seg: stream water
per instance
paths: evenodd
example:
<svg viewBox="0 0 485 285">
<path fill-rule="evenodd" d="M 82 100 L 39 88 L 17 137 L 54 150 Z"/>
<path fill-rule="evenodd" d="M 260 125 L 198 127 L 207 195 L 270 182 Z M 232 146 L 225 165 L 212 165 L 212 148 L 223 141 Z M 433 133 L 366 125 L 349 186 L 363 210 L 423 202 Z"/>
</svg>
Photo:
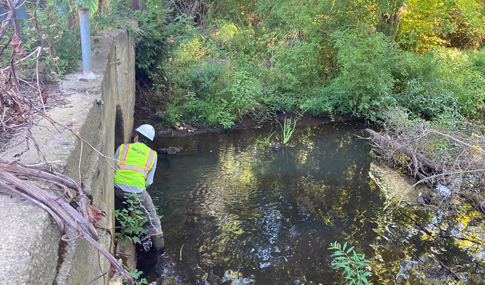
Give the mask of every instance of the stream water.
<svg viewBox="0 0 485 285">
<path fill-rule="evenodd" d="M 167 284 L 344 284 L 340 271 L 332 269 L 330 243 L 337 241 L 341 243 L 347 242 L 370 259 L 382 260 L 381 256 L 375 259 L 376 252 L 381 253 L 389 266 L 374 264 L 374 268 L 381 268 L 382 276 L 392 276 L 397 284 L 405 284 L 411 276 L 398 273 L 403 267 L 418 264 L 424 248 L 413 249 L 411 254 L 402 254 L 410 251 L 407 241 L 420 232 L 406 232 L 409 222 L 396 226 L 403 236 L 387 235 L 377 228 L 385 203 L 383 194 L 368 174 L 373 160 L 367 141 L 359 138 L 366 126 L 359 123 L 330 123 L 322 125 L 298 126 L 286 147 L 276 143 L 281 132 L 279 125 L 267 126 L 236 130 L 229 134 L 210 133 L 194 136 L 157 139 L 157 147 L 184 147 L 183 151 L 174 155 L 160 155 L 154 184 L 149 190 L 162 218 L 162 224 L 166 237 L 166 251 L 160 261 L 163 267 L 159 272 Z M 155 276 L 146 265 L 148 256 L 140 259 L 141 269 L 153 280 Z M 373 277 L 374 284 L 387 284 L 389 279 Z M 261 143 L 272 131 L 276 131 L 269 145 Z M 374 249 L 379 240 L 384 242 L 380 251 Z M 415 261 L 408 259 L 414 253 Z"/>
<path fill-rule="evenodd" d="M 375 215 L 383 206 L 383 198 L 379 190 L 372 186 L 368 173 L 372 159 L 369 154 L 370 149 L 366 141 L 358 138 L 355 134 L 362 135 L 363 125 L 356 123 L 341 124 L 332 123 L 324 125 L 297 126 L 288 146 L 277 144 L 280 128 L 279 124 L 272 127 L 278 132 L 272 137 L 269 145 L 257 143 L 270 135 L 271 126 L 233 131 L 229 136 L 216 133 L 166 139 L 157 141 L 159 147 L 177 146 L 185 149 L 176 155 L 160 155 L 154 185 L 149 190 L 161 215 L 166 238 L 167 251 L 164 259 L 165 275 L 185 284 L 230 284 L 237 278 L 260 284 L 331 284 L 341 280 L 341 273 L 331 269 L 330 242 L 353 240 L 361 251 L 366 252 L 375 235 L 373 231 Z"/>
</svg>

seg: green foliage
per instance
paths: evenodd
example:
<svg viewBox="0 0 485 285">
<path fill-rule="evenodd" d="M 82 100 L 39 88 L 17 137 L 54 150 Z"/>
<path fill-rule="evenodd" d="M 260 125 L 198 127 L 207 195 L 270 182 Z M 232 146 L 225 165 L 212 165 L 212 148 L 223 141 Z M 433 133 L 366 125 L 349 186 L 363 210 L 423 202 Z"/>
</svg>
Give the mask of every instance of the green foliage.
<svg viewBox="0 0 485 285">
<path fill-rule="evenodd" d="M 238 25 L 231 21 L 217 20 L 217 26 L 219 30 L 215 35 L 217 40 L 221 42 L 220 48 L 224 51 L 232 54 L 240 59 L 244 58 L 251 59 L 255 56 L 257 51 L 255 35 L 256 31 L 252 27 L 248 26 L 244 26 Z"/>
<path fill-rule="evenodd" d="M 271 129 L 271 130 L 267 135 L 258 137 L 257 139 L 257 143 L 263 146 L 263 147 L 267 147 L 270 143 L 272 137 L 276 132 Z"/>
<path fill-rule="evenodd" d="M 407 0 L 404 9 L 397 40 L 402 47 L 418 52 L 422 52 L 439 47 L 450 46 L 460 48 L 478 48 L 482 45 L 485 35 L 484 20 L 482 16 L 483 12 L 483 6 L 481 1 L 471 0 L 459 0 L 455 1 L 443 0 L 435 1 Z"/>
<path fill-rule="evenodd" d="M 470 59 L 468 53 L 452 49 L 441 49 L 426 53 L 423 56 L 407 53 L 401 62 L 404 70 L 404 75 L 400 82 L 402 83 L 400 90 L 396 90 L 395 98 L 398 104 L 409 109 L 415 114 L 423 117 L 426 119 L 433 119 L 445 113 L 452 114 L 458 117 L 477 117 L 483 107 L 484 93 L 485 89 L 483 73 L 481 73 L 480 65 L 481 60 Z"/>
<path fill-rule="evenodd" d="M 279 112 L 288 111 L 292 111 L 296 110 L 298 105 L 300 101 L 299 99 L 292 96 L 292 94 L 280 93 L 267 87 L 263 88 L 263 92 L 264 96 L 261 101 L 265 104 L 267 110 L 272 114 Z M 308 92 L 308 88 L 306 91 Z"/>
<path fill-rule="evenodd" d="M 104 31 L 122 28 L 125 28 L 134 33 L 137 34 L 137 30 L 133 29 L 133 23 L 131 22 L 134 17 L 135 12 L 130 9 L 128 0 L 113 0 L 108 3 L 104 2 L 103 1 L 101 10 L 96 13 L 90 17 L 91 33 L 93 35 L 101 35 Z"/>
<path fill-rule="evenodd" d="M 334 269 L 344 269 L 342 274 L 349 285 L 355 284 L 356 285 L 365 285 L 372 284 L 366 278 L 371 275 L 371 272 L 367 271 L 370 261 L 366 259 L 364 254 L 360 254 L 355 252 L 354 247 L 347 248 L 347 242 L 342 246 L 341 244 L 335 241 L 328 249 L 334 250 L 334 254 L 332 254 L 332 265 Z"/>
<path fill-rule="evenodd" d="M 324 72 L 320 63 L 321 59 L 318 54 L 320 46 L 317 42 L 308 42 L 298 39 L 288 42 L 284 42 L 271 48 L 274 55 L 271 59 L 274 63 L 274 67 L 267 70 L 267 80 L 269 88 L 277 92 L 282 93 L 289 94 L 300 97 L 306 93 L 306 89 L 316 84 L 322 84 L 321 76 Z"/>
<path fill-rule="evenodd" d="M 84 7 L 89 9 L 89 16 L 91 17 L 97 12 L 98 8 L 99 5 L 98 0 L 77 0 L 79 1 L 78 4 L 80 7 Z"/>
<path fill-rule="evenodd" d="M 158 112 L 170 125 L 183 119 L 187 122 L 212 125 L 220 125 L 224 128 L 230 128 L 236 119 L 241 119 L 247 114 L 256 112 L 260 105 L 258 101 L 262 95 L 260 83 L 247 72 L 243 70 L 234 71 L 231 61 L 227 58 L 223 59 L 216 57 L 209 58 L 203 55 L 197 55 L 199 59 L 192 56 L 197 53 L 186 52 L 186 50 L 201 49 L 201 44 L 204 39 L 199 37 L 184 39 L 179 48 L 173 53 L 180 57 L 172 63 L 171 70 L 178 71 L 176 75 L 172 78 L 171 85 L 174 91 L 170 97 L 170 101 L 167 105 L 166 110 Z M 214 49 L 213 54 L 223 53 Z"/>
<path fill-rule="evenodd" d="M 81 50 L 80 46 L 79 33 L 74 27 L 68 28 L 69 24 L 69 17 L 75 14 L 75 10 L 68 10 L 64 15 L 59 9 L 58 5 L 68 5 L 64 2 L 59 3 L 51 0 L 45 2 L 44 9 L 37 9 L 37 14 L 38 26 L 44 40 L 44 49 L 43 53 L 44 59 L 38 69 L 40 73 L 44 71 L 49 82 L 57 81 L 62 74 L 73 72 L 78 68 L 78 62 L 81 57 Z M 40 47 L 41 42 L 36 27 L 33 10 L 28 10 L 29 18 L 26 23 L 22 28 L 25 33 L 24 44 L 26 48 L 26 52 L 32 51 L 36 48 Z M 23 63 L 23 71 L 20 76 L 32 77 L 36 70 L 36 61 L 27 61 Z"/>
<path fill-rule="evenodd" d="M 198 94 L 201 98 L 205 99 L 209 99 L 216 91 L 215 86 L 218 85 L 218 81 L 222 78 L 223 73 L 227 71 L 228 63 L 228 59 L 223 60 L 217 59 L 209 59 L 208 61 L 201 56 L 201 60 L 199 60 L 197 66 L 186 69 L 183 74 L 187 79 L 192 90 Z"/>
<path fill-rule="evenodd" d="M 345 113 L 377 120 L 385 110 L 397 106 L 407 108 L 416 116 L 431 120 L 450 120 L 452 124 L 466 117 L 479 117 L 483 110 L 483 80 L 485 65 L 481 52 L 469 53 L 446 49 L 441 49 L 419 55 L 403 51 L 399 47 L 423 52 L 431 47 L 452 43 L 451 36 L 473 42 L 472 35 L 481 35 L 482 25 L 477 13 L 481 10 L 474 1 L 409 2 L 397 1 L 297 1 L 275 0 L 257 1 L 215 0 L 206 5 L 207 13 L 198 15 L 195 20 L 202 25 L 198 27 L 193 18 L 171 12 L 173 19 L 165 18 L 166 9 L 158 13 L 146 12 L 140 20 L 157 17 L 146 23 L 147 38 L 137 44 L 137 65 L 137 72 L 151 78 L 157 91 L 155 97 L 167 104 L 157 112 L 169 125 L 178 122 L 217 125 L 227 128 L 246 116 L 256 117 L 263 113 L 272 114 L 285 111 L 296 112 L 304 111 L 315 115 Z M 402 25 L 397 38 L 399 45 L 392 40 L 401 18 Z M 215 63 L 204 59 L 227 58 L 227 64 Z M 410 10 L 419 11 L 420 15 L 411 15 Z M 426 40 L 434 41 L 439 44 L 427 45 Z M 152 30 L 159 34 L 148 36 Z M 466 22 L 465 17 L 474 18 Z M 445 38 L 446 43 L 437 41 Z"/>
<path fill-rule="evenodd" d="M 282 130 L 282 144 L 284 145 L 288 144 L 289 140 L 290 140 L 293 133 L 296 127 L 296 120 L 294 121 L 293 122 L 291 118 L 285 118 L 283 126 L 281 123 L 279 123 Z"/>
<path fill-rule="evenodd" d="M 377 110 L 382 109 L 391 104 L 392 104 L 391 95 L 396 80 L 393 75 L 393 69 L 396 64 L 397 56 L 397 52 L 394 46 L 388 42 L 382 33 L 358 34 L 355 32 L 343 31 L 341 32 L 335 32 L 332 36 L 338 49 L 337 57 L 340 68 L 340 72 L 337 78 L 334 79 L 324 92 L 329 94 L 331 100 L 329 106 L 333 112 L 350 113 L 375 119 L 377 116 Z"/>
<path fill-rule="evenodd" d="M 250 77 L 249 73 L 243 70 L 244 71 L 237 71 L 233 73 L 230 87 L 229 91 L 231 95 L 230 104 L 231 113 L 240 118 L 247 114 L 251 112 L 255 112 L 260 106 L 258 102 L 262 96 L 261 86 L 259 82 L 254 78 Z"/>
<path fill-rule="evenodd" d="M 157 66 L 163 66 L 163 61 L 170 59 L 171 42 L 167 40 L 167 38 L 177 24 L 171 24 L 166 27 L 163 27 L 166 17 L 167 10 L 163 6 L 163 0 L 156 0 L 154 1 L 147 1 L 147 8 L 143 11 L 135 11 L 134 16 L 138 23 L 139 29 L 135 31 L 137 33 L 135 49 L 135 54 L 136 70 L 138 78 L 151 78 L 155 77 L 159 80 L 167 75 L 164 74 L 158 74 L 155 72 Z"/>
<path fill-rule="evenodd" d="M 144 271 L 138 271 L 140 270 L 136 269 L 133 271 L 129 271 L 129 272 L 133 279 L 135 283 L 135 285 L 143 285 L 148 284 L 148 281 L 144 278 L 140 279 L 140 277 L 143 272 Z"/>
<path fill-rule="evenodd" d="M 227 107 L 227 103 L 221 98 L 211 98 L 207 100 L 202 100 L 198 98 L 194 92 L 190 91 L 181 99 L 175 99 L 167 105 L 165 112 L 160 110 L 156 113 L 165 119 L 168 124 L 172 125 L 177 122 L 187 122 L 214 125 L 220 125 L 224 128 L 230 128 L 234 124 L 235 116 L 230 113 Z"/>
<path fill-rule="evenodd" d="M 307 112 L 315 116 L 325 114 L 332 116 L 336 111 L 336 105 L 339 104 L 338 98 L 339 100 L 338 90 L 333 90 L 333 86 L 324 86 L 317 91 L 314 95 L 302 102 L 301 107 L 301 111 Z"/>
<path fill-rule="evenodd" d="M 143 211 L 138 206 L 138 201 L 132 199 L 136 199 L 136 194 L 129 194 L 132 198 L 126 200 L 122 203 L 126 205 L 120 210 L 115 210 L 114 214 L 116 218 L 120 224 L 121 228 L 120 232 L 115 234 L 116 237 L 122 240 L 125 245 L 129 241 L 141 244 L 141 239 L 137 236 L 141 233 L 145 234 L 147 233 L 143 226 L 149 219 L 143 215 Z"/>
</svg>

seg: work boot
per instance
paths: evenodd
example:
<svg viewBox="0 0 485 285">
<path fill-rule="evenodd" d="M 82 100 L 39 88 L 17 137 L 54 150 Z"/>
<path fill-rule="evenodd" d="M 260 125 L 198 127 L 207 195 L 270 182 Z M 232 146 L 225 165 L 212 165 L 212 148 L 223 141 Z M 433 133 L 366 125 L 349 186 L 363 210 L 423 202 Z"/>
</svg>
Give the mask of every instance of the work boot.
<svg viewBox="0 0 485 285">
<path fill-rule="evenodd" d="M 157 234 L 151 235 L 151 238 L 153 246 L 156 250 L 160 250 L 160 249 L 164 248 L 164 243 L 163 232 Z"/>
</svg>

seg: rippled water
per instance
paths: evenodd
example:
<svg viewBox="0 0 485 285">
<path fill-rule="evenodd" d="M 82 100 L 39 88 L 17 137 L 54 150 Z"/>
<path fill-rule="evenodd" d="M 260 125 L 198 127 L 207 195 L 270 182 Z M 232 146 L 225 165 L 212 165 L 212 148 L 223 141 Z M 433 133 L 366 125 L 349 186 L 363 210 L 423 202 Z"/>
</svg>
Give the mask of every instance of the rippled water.
<svg viewBox="0 0 485 285">
<path fill-rule="evenodd" d="M 162 216 L 163 229 L 167 235 L 166 241 L 167 251 L 163 260 L 164 276 L 183 284 L 229 284 L 241 282 L 263 284 L 340 284 L 341 273 L 330 268 L 330 243 L 336 241 L 353 243 L 358 251 L 365 253 L 376 236 L 373 230 L 375 215 L 383 207 L 383 197 L 368 176 L 369 168 L 372 159 L 369 154 L 370 149 L 366 141 L 358 138 L 365 126 L 357 123 L 330 123 L 325 125 L 298 126 L 288 146 L 284 147 L 276 143 L 265 146 L 257 142 L 269 134 L 272 127 L 237 130 L 228 135 L 215 133 L 167 139 L 157 141 L 159 147 L 184 147 L 183 151 L 175 155 L 160 155 L 154 186 L 149 190 Z M 275 134 L 271 142 L 278 141 Z"/>
</svg>

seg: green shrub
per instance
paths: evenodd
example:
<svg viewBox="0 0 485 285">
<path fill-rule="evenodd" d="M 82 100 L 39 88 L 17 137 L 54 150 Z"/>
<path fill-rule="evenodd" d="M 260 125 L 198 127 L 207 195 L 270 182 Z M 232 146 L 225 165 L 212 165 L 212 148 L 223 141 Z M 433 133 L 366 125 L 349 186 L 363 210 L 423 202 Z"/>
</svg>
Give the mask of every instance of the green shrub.
<svg viewBox="0 0 485 285">
<path fill-rule="evenodd" d="M 351 31 L 346 30 L 336 32 L 332 34 L 335 44 L 338 49 L 337 58 L 340 68 L 340 72 L 336 78 L 328 85 L 323 87 L 319 95 L 328 98 L 312 98 L 304 103 L 306 108 L 311 109 L 315 112 L 331 109 L 331 112 L 348 113 L 352 113 L 359 116 L 365 116 L 375 120 L 378 115 L 378 112 L 388 106 L 393 104 L 393 100 L 391 96 L 396 80 L 393 74 L 395 68 L 399 57 L 395 46 L 386 41 L 386 37 L 381 33 L 369 33 L 359 34 L 355 31 Z M 320 101 L 323 105 L 320 109 L 313 105 Z"/>
<path fill-rule="evenodd" d="M 472 69 L 479 73 L 481 77 L 485 78 L 485 48 L 480 49 L 482 50 L 476 51 L 471 51 L 467 53 L 469 57 L 470 64 Z"/>
<path fill-rule="evenodd" d="M 199 15 L 198 23 L 205 23 L 200 27 L 195 26 L 193 19 L 180 15 L 171 20 L 160 35 L 160 46 L 155 41 L 145 48 L 150 54 L 139 53 L 147 60 L 138 66 L 150 71 L 155 84 L 167 105 L 167 111 L 158 112 L 169 124 L 179 122 L 232 126 L 234 122 L 248 115 L 268 114 L 273 115 L 282 111 L 308 112 L 314 115 L 345 113 L 377 120 L 388 108 L 401 106 L 409 110 L 416 116 L 435 121 L 451 120 L 451 125 L 465 117 L 479 117 L 483 107 L 483 77 L 485 73 L 485 62 L 481 52 L 460 52 L 450 49 L 442 49 L 421 55 L 400 51 L 397 45 L 382 33 L 376 33 L 375 28 L 379 17 L 375 18 L 387 4 L 376 7 L 356 8 L 352 1 L 316 3 L 304 2 L 278 6 L 278 1 L 253 2 L 217 1 L 209 5 L 207 15 Z M 345 30 L 337 28 L 345 17 L 350 23 Z M 216 58 L 227 58 L 229 64 L 222 64 Z M 327 14 L 334 8 L 335 14 Z M 215 20 L 214 15 L 222 16 Z"/>
<path fill-rule="evenodd" d="M 298 96 L 302 95 L 301 90 L 306 88 L 310 88 L 315 85 L 322 85 L 319 75 L 323 74 L 318 52 L 320 45 L 315 42 L 307 42 L 297 39 L 289 42 L 284 41 L 274 48 L 274 55 L 272 59 L 274 62 L 274 68 L 268 68 L 268 85 L 275 90 L 282 93 L 290 93 L 294 96 Z"/>
<path fill-rule="evenodd" d="M 212 98 L 208 100 L 202 100 L 197 97 L 194 92 L 190 91 L 181 99 L 174 100 L 166 105 L 166 112 L 159 111 L 157 114 L 167 121 L 170 126 L 176 123 L 189 123 L 213 125 L 220 125 L 224 128 L 229 128 L 234 125 L 235 117 L 227 106 L 227 103 L 221 98 Z"/>
<path fill-rule="evenodd" d="M 36 15 L 38 22 L 38 27 L 44 39 L 44 48 L 43 52 L 44 60 L 38 68 L 39 72 L 45 71 L 46 79 L 50 82 L 57 81 L 59 77 L 66 73 L 73 73 L 78 67 L 78 62 L 81 58 L 80 35 L 77 27 L 69 24 L 69 18 L 73 16 L 77 11 L 68 8 L 66 13 L 62 13 L 59 8 L 60 3 L 53 0 L 45 1 L 44 9 L 37 9 Z M 36 28 L 34 13 L 34 9 L 27 9 L 29 17 L 22 29 L 25 33 L 24 43 L 26 48 L 26 52 L 32 51 L 41 45 L 39 34 Z M 35 73 L 36 69 L 36 61 L 27 61 L 22 64 L 24 64 L 24 74 L 21 76 L 30 77 L 29 73 Z M 66 2 L 62 3 L 65 7 L 70 7 Z M 35 7 L 35 3 L 31 3 L 32 7 Z"/>
<path fill-rule="evenodd" d="M 394 97 L 400 105 L 409 109 L 416 115 L 421 116 L 429 120 L 441 116 L 445 113 L 456 114 L 456 116 L 475 117 L 479 115 L 480 111 L 483 107 L 484 94 L 485 88 L 483 75 L 481 75 L 480 60 L 471 60 L 467 53 L 452 49 L 440 49 L 420 55 L 407 53 L 403 60 L 404 77 L 400 80 L 402 89 L 395 93 Z"/>
<path fill-rule="evenodd" d="M 227 70 L 229 63 L 227 57 L 225 60 L 215 59 L 211 59 L 207 60 L 202 55 L 196 66 L 188 68 L 183 72 L 183 76 L 188 80 L 189 84 L 188 84 L 192 91 L 196 92 L 202 99 L 207 99 L 214 95 L 217 90 L 216 86 L 223 75 Z"/>
<path fill-rule="evenodd" d="M 262 89 L 263 95 L 262 101 L 266 107 L 267 111 L 271 113 L 286 111 L 297 110 L 299 101 L 290 94 L 283 93 L 279 93 L 278 91 L 268 87 Z"/>
<path fill-rule="evenodd" d="M 114 235 L 118 238 L 121 239 L 124 244 L 129 241 L 136 243 L 141 243 L 140 239 L 137 235 L 141 233 L 147 233 L 143 226 L 148 220 L 143 214 L 142 210 L 139 209 L 138 205 L 138 201 L 134 201 L 130 199 L 128 199 L 122 203 L 125 204 L 124 208 L 120 210 L 115 210 L 114 214 L 116 218 L 120 224 L 121 230 Z M 136 197 L 136 194 L 130 194 L 131 196 Z"/>
<path fill-rule="evenodd" d="M 450 90 L 442 87 L 449 82 L 442 82 L 441 80 L 429 81 L 419 81 L 416 79 L 412 79 L 405 82 L 404 91 L 397 96 L 396 99 L 400 105 L 407 108 L 414 113 L 422 116 L 427 119 L 431 119 L 447 111 L 450 112 L 454 112 L 460 108 L 458 100 L 454 97 L 454 93 Z"/>
<path fill-rule="evenodd" d="M 323 86 L 312 96 L 304 101 L 302 103 L 300 107 L 302 111 L 307 112 L 315 116 L 323 114 L 331 115 L 335 113 L 338 108 L 339 110 L 338 104 L 339 96 L 337 90 L 333 90 L 333 86 Z M 344 104 L 344 102 L 341 103 Z"/>
<path fill-rule="evenodd" d="M 258 102 L 262 96 L 261 86 L 257 80 L 249 76 L 248 72 L 244 71 L 237 71 L 233 73 L 231 83 L 230 89 L 231 97 L 229 104 L 232 114 L 241 119 L 245 115 L 251 112 L 255 112 L 260 106 Z"/>
<path fill-rule="evenodd" d="M 156 0 L 154 1 L 147 1 L 147 8 L 143 11 L 135 11 L 134 16 L 138 23 L 139 29 L 131 32 L 136 32 L 135 56 L 136 72 L 138 78 L 149 79 L 162 79 L 166 74 L 158 74 L 156 71 L 158 66 L 163 67 L 163 61 L 171 55 L 166 53 L 170 50 L 170 42 L 167 40 L 169 28 L 164 28 L 163 25 L 166 19 L 167 10 L 163 8 L 163 1 Z"/>
</svg>

